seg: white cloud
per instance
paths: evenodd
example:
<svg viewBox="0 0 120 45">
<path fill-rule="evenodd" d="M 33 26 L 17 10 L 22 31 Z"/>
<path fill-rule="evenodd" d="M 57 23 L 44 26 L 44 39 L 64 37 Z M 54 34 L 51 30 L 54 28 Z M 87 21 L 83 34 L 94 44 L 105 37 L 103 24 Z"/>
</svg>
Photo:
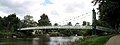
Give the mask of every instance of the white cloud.
<svg viewBox="0 0 120 45">
<path fill-rule="evenodd" d="M 4 14 L 16 13 L 18 16 L 19 17 L 22 19 L 23 19 L 23 16 L 28 15 L 26 14 L 33 16 L 36 21 L 40 19 L 40 15 L 43 15 L 41 14 L 46 13 L 48 16 L 50 20 L 53 24 L 56 23 L 58 23 L 63 24 L 59 22 L 63 22 L 63 20 L 65 24 L 66 23 L 70 21 L 66 21 L 64 20 L 68 20 L 70 19 L 78 16 L 83 14 L 87 12 L 91 12 L 89 14 L 87 14 L 91 16 L 84 15 L 86 16 L 86 18 L 80 19 L 79 18 L 75 19 L 77 21 L 72 21 L 73 24 L 77 23 L 78 21 L 81 25 L 82 23 L 82 21 L 87 21 L 91 22 L 92 21 L 91 17 L 92 19 L 91 15 L 92 17 L 91 10 L 92 12 L 93 6 L 94 5 L 90 2 L 93 0 L 49 0 L 51 2 L 50 4 L 48 3 L 43 3 L 48 0 L 10 0 L 9 1 L 7 0 L 1 0 L 0 3 L 0 14 L 2 11 L 2 14 Z M 6 15 L 2 15 L 4 16 Z M 2 2 L 4 3 L 1 3 Z M 77 20 L 78 19 L 80 20 Z"/>
</svg>

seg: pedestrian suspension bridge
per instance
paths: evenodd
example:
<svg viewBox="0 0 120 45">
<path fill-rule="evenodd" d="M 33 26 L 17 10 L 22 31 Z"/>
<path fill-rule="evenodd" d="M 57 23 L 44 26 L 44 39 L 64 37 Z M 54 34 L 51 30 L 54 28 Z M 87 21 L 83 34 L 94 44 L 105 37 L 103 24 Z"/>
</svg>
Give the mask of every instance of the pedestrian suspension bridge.
<svg viewBox="0 0 120 45">
<path fill-rule="evenodd" d="M 113 29 L 100 26 L 96 26 L 96 13 L 94 9 L 92 11 L 93 15 L 92 13 L 92 26 L 78 26 L 80 25 L 76 26 L 45 26 L 33 27 L 20 28 L 17 30 L 57 30 L 60 29 L 58 30 L 67 29 L 92 29 L 94 31 L 99 30 L 107 32 L 117 32 Z M 80 17 L 79 15 L 78 17 Z"/>
</svg>

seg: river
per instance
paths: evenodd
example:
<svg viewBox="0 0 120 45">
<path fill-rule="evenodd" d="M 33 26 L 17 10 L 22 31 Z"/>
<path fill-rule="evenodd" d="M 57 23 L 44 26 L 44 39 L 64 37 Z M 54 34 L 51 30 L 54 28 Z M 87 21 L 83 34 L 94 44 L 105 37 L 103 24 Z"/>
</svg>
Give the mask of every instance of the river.
<svg viewBox="0 0 120 45">
<path fill-rule="evenodd" d="M 17 40 L 13 39 L 10 39 L 15 41 L 10 41 L 6 40 L 2 42 L 0 42 L 0 45 L 70 45 L 72 41 L 73 42 L 74 42 L 80 39 L 81 38 L 83 37 L 81 36 L 72 36 L 68 37 L 49 37 L 48 40 L 41 38 L 28 38 L 24 39 L 20 38 L 17 38 Z"/>
</svg>

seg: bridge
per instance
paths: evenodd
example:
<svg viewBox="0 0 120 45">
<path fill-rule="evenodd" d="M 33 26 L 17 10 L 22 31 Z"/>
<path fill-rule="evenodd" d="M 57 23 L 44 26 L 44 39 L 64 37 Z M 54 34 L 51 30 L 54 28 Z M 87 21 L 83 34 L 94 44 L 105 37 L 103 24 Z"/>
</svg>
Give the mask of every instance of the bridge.
<svg viewBox="0 0 120 45">
<path fill-rule="evenodd" d="M 70 30 L 74 29 L 72 30 L 77 29 L 93 29 L 93 27 L 91 26 L 42 26 L 38 27 L 30 27 L 18 29 L 19 30 L 59 30 L 57 29 L 61 30 L 66 29 L 72 29 Z M 115 30 L 113 29 L 103 27 L 99 26 L 96 26 L 97 31 L 98 30 L 110 32 L 115 32 Z"/>
<path fill-rule="evenodd" d="M 113 29 L 100 26 L 96 26 L 96 13 L 94 9 L 91 11 L 93 12 L 92 25 L 93 26 L 45 26 L 33 27 L 20 28 L 17 30 L 56 30 L 61 29 L 59 30 L 66 29 L 92 29 L 94 33 L 95 32 L 96 34 L 96 30 L 99 30 L 107 32 L 117 32 Z"/>
</svg>

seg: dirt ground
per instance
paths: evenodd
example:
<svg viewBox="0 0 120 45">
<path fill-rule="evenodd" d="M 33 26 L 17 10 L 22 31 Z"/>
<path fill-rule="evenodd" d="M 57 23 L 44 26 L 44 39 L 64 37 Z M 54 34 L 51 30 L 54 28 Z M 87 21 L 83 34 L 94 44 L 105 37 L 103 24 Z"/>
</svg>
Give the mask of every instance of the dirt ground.
<svg viewBox="0 0 120 45">
<path fill-rule="evenodd" d="M 116 36 L 111 37 L 105 45 L 120 45 L 120 35 L 116 35 Z"/>
</svg>

